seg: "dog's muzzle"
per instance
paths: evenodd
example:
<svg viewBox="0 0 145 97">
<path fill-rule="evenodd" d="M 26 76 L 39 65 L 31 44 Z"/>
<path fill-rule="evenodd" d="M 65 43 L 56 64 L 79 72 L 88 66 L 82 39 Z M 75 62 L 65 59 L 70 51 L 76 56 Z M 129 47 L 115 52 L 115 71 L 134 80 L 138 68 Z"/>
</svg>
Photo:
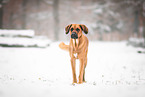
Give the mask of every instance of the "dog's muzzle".
<svg viewBox="0 0 145 97">
<path fill-rule="evenodd" d="M 73 39 L 78 39 L 78 34 L 77 36 L 76 32 L 72 32 L 71 37 Z"/>
</svg>

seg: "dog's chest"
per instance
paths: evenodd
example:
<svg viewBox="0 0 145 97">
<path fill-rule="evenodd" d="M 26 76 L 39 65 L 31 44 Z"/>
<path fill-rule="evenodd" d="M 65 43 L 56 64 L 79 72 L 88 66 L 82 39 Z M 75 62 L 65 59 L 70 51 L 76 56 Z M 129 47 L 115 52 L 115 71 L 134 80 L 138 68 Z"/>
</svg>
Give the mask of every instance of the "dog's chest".
<svg viewBox="0 0 145 97">
<path fill-rule="evenodd" d="M 73 45 L 74 47 L 78 46 L 79 42 L 79 40 L 77 39 L 72 39 Z"/>
<path fill-rule="evenodd" d="M 78 54 L 76 53 L 74 54 L 73 54 L 76 59 L 78 56 Z"/>
<path fill-rule="evenodd" d="M 78 58 L 78 53 L 77 52 L 79 45 L 79 40 L 77 39 L 72 39 L 72 42 L 74 54 L 73 54 L 75 58 Z"/>
<path fill-rule="evenodd" d="M 74 51 L 75 50 L 77 50 L 79 46 L 79 40 L 77 39 L 72 39 L 72 43 Z"/>
</svg>

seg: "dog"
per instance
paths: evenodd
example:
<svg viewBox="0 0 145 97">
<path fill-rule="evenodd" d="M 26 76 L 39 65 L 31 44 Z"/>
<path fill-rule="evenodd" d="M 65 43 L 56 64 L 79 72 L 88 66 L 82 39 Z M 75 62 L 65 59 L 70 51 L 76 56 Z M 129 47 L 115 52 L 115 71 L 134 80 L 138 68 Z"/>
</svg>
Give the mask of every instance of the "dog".
<svg viewBox="0 0 145 97">
<path fill-rule="evenodd" d="M 82 33 L 85 32 L 83 33 L 88 34 L 88 29 L 85 25 L 81 24 L 71 24 L 65 27 L 65 32 L 66 34 L 70 33 L 70 37 L 71 36 L 69 45 L 64 44 L 64 42 L 61 42 L 59 45 L 60 48 L 64 50 L 69 51 L 69 53 L 71 60 L 72 73 L 73 77 L 73 82 L 72 84 L 78 83 L 79 84 L 83 84 L 81 83 L 86 82 L 85 79 L 85 69 L 87 65 L 87 57 L 88 49 L 89 41 L 87 37 Z M 80 63 L 79 76 L 79 80 L 77 83 L 76 72 L 76 59 L 79 59 Z"/>
</svg>

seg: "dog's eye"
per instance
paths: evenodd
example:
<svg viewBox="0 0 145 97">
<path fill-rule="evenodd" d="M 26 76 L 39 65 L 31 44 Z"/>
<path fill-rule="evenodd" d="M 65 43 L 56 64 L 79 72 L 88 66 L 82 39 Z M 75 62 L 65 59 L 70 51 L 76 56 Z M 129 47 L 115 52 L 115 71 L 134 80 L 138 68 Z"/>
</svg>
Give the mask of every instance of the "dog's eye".
<svg viewBox="0 0 145 97">
<path fill-rule="evenodd" d="M 81 30 L 78 28 L 75 30 L 78 32 Z"/>
<path fill-rule="evenodd" d="M 71 28 L 71 32 L 72 31 L 75 29 Z"/>
</svg>

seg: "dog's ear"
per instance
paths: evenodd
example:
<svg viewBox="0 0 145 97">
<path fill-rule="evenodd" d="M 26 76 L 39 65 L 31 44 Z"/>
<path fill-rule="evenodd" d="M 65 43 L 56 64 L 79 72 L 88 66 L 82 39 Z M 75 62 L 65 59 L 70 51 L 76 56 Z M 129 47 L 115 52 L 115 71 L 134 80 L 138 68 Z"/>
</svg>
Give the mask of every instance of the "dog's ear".
<svg viewBox="0 0 145 97">
<path fill-rule="evenodd" d="M 70 29 L 72 25 L 71 23 L 70 25 L 66 26 L 65 29 L 65 33 L 68 34 Z"/>
<path fill-rule="evenodd" d="M 82 25 L 79 25 L 81 29 L 82 30 L 83 30 L 86 35 L 88 33 L 88 29 L 85 25 L 81 24 Z"/>
</svg>

